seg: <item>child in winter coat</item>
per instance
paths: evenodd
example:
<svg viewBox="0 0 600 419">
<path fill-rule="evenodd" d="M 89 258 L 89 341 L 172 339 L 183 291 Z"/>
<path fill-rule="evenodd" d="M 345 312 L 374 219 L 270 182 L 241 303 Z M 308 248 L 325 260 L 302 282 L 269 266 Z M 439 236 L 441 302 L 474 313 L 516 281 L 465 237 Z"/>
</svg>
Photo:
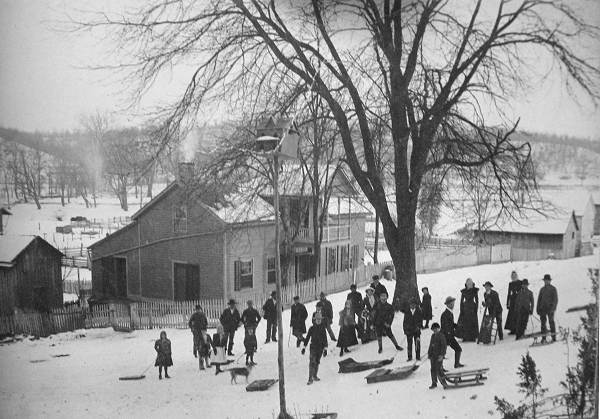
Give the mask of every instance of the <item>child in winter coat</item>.
<svg viewBox="0 0 600 419">
<path fill-rule="evenodd" d="M 326 327 L 323 322 L 323 318 L 320 312 L 317 312 L 314 317 L 313 324 L 309 329 L 304 341 L 304 346 L 301 351 L 302 354 L 305 354 L 306 347 L 310 341 L 309 379 L 308 380 L 307 385 L 311 385 L 315 381 L 320 381 L 320 379 L 317 375 L 321 357 L 327 355 L 327 343 L 328 345 Z"/>
<path fill-rule="evenodd" d="M 446 341 L 444 335 L 441 331 L 440 325 L 437 323 L 433 323 L 431 327 L 433 334 L 432 334 L 428 351 L 428 358 L 430 359 L 431 371 L 431 377 L 432 383 L 429 389 L 433 389 L 437 387 L 438 378 L 445 390 L 447 386 L 443 372 L 443 361 L 446 351 Z"/>
<path fill-rule="evenodd" d="M 167 339 L 167 335 L 165 331 L 160 331 L 160 339 L 155 341 L 154 349 L 156 350 L 157 356 L 155 362 L 155 366 L 159 366 L 159 380 L 163 379 L 162 378 L 162 370 L 164 366 L 165 378 L 170 378 L 167 371 L 168 367 L 173 365 L 171 353 L 171 341 Z"/>
<path fill-rule="evenodd" d="M 253 359 L 253 356 L 257 349 L 257 341 L 255 333 L 254 334 L 255 329 L 249 327 L 246 331 L 244 342 L 246 358 L 246 366 L 252 365 L 256 365 Z"/>
<path fill-rule="evenodd" d="M 205 330 L 200 331 L 200 337 L 199 341 L 200 344 L 198 352 L 200 359 L 199 365 L 201 370 L 203 370 L 205 364 L 207 369 L 211 367 L 209 358 L 210 356 L 211 348 L 212 344 L 212 340 L 210 336 Z"/>
<path fill-rule="evenodd" d="M 213 364 L 216 364 L 215 375 L 222 372 L 221 365 L 224 365 L 228 363 L 226 351 L 227 340 L 227 336 L 222 325 L 218 324 L 216 329 L 216 333 L 212 336 L 212 346 L 214 351 L 214 355 Z"/>
<path fill-rule="evenodd" d="M 425 320 L 425 325 L 422 326 L 422 329 L 425 329 L 429 327 L 429 321 L 432 320 L 432 313 L 431 296 L 427 287 L 422 288 L 423 295 L 421 305 L 421 310 L 423 317 L 424 322 Z"/>
</svg>

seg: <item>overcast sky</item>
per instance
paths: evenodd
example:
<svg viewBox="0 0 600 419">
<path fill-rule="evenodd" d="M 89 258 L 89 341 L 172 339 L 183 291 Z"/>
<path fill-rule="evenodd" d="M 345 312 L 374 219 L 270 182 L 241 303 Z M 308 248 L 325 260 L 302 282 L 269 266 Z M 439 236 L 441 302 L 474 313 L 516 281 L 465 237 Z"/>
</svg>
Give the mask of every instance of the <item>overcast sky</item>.
<svg viewBox="0 0 600 419">
<path fill-rule="evenodd" d="M 51 21 L 64 18 L 63 12 L 76 6 L 81 7 L 82 1 L 52 0 L 0 0 L 0 125 L 26 130 L 61 130 L 78 128 L 80 116 L 98 111 L 116 112 L 128 105 L 127 89 L 106 72 L 89 70 L 84 67 L 100 63 L 105 52 L 100 40 L 96 39 L 85 33 L 75 35 L 55 32 L 49 29 Z M 584 100 L 577 104 L 570 98 L 557 77 L 551 77 L 548 81 L 514 100 L 512 108 L 512 116 L 521 118 L 520 128 L 524 129 L 600 139 L 600 111 Z M 172 91 L 168 85 L 178 80 L 167 80 L 162 81 L 160 88 L 144 101 L 143 106 L 152 105 Z M 140 120 L 126 112 L 119 112 L 121 124 L 135 123 Z M 119 7 L 121 3 L 115 0 L 107 1 L 90 2 L 103 7 Z M 600 44 L 594 49 L 600 53 Z M 133 111 L 140 112 L 143 108 Z"/>
</svg>

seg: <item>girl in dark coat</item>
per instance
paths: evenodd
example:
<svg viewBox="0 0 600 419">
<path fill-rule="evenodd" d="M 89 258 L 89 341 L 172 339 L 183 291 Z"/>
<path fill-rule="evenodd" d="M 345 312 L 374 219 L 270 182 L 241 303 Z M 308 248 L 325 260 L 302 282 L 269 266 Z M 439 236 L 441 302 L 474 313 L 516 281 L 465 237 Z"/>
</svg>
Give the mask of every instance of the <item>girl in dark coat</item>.
<svg viewBox="0 0 600 419">
<path fill-rule="evenodd" d="M 348 347 L 353 346 L 358 344 L 356 333 L 356 325 L 352 305 L 353 305 L 351 300 L 347 300 L 345 304 L 345 309 L 339 312 L 339 324 L 340 328 L 337 345 L 340 349 L 340 356 L 343 356 L 343 354 L 349 352 Z"/>
<path fill-rule="evenodd" d="M 458 320 L 458 325 L 462 326 L 462 334 L 463 342 L 470 341 L 476 341 L 479 333 L 478 320 L 478 309 L 479 305 L 478 292 L 478 288 L 474 286 L 472 279 L 468 278 L 465 284 L 465 288 L 461 290 L 460 314 Z"/>
<path fill-rule="evenodd" d="M 158 353 L 155 362 L 155 366 L 159 366 L 159 380 L 162 379 L 162 370 L 164 366 L 165 378 L 170 378 L 167 371 L 168 367 L 173 365 L 171 354 L 171 341 L 167 339 L 167 335 L 165 331 L 160 331 L 160 339 L 155 341 L 154 349 Z"/>
<path fill-rule="evenodd" d="M 519 279 L 516 271 L 512 271 L 511 276 L 511 282 L 509 283 L 508 290 L 506 305 L 507 311 L 507 315 L 505 324 L 504 328 L 509 330 L 509 334 L 515 334 L 517 329 L 517 319 L 518 315 L 515 304 L 515 300 L 521 289 L 522 283 Z"/>
<path fill-rule="evenodd" d="M 421 305 L 421 311 L 423 316 L 423 320 L 427 323 L 421 328 L 425 329 L 429 327 L 429 321 L 432 320 L 432 315 L 431 294 L 430 296 L 427 286 L 422 288 L 423 295 Z"/>
</svg>

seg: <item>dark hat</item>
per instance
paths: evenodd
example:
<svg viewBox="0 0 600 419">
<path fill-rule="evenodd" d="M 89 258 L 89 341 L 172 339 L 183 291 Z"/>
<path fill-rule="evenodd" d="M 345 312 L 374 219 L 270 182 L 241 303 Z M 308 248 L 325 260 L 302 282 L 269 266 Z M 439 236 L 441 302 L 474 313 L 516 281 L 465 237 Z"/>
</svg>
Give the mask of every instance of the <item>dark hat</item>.
<svg viewBox="0 0 600 419">
<path fill-rule="evenodd" d="M 440 327 L 439 323 L 434 323 L 431 325 L 431 329 L 437 329 L 435 328 L 439 329 Z"/>
<path fill-rule="evenodd" d="M 230 305 L 235 305 L 236 303 L 237 302 L 233 299 L 230 299 L 228 303 Z"/>
<path fill-rule="evenodd" d="M 447 305 L 451 302 L 456 300 L 456 298 L 450 296 L 449 295 L 446 299 L 444 304 Z"/>
<path fill-rule="evenodd" d="M 372 278 L 372 280 L 379 280 L 379 275 L 373 275 Z"/>
<path fill-rule="evenodd" d="M 491 282 L 487 281 L 483 284 L 484 287 L 487 286 L 493 287 L 493 284 Z"/>
<path fill-rule="evenodd" d="M 195 310 L 200 310 L 201 308 L 201 306 L 200 305 L 196 305 L 195 308 Z"/>
<path fill-rule="evenodd" d="M 351 284 L 350 287 L 352 289 L 356 289 L 356 284 Z"/>
<path fill-rule="evenodd" d="M 299 300 L 299 296 L 297 295 L 293 297 L 293 300 Z"/>
<path fill-rule="evenodd" d="M 424 287 L 420 290 L 423 291 L 425 290 L 429 291 L 428 288 L 429 287 Z"/>
<path fill-rule="evenodd" d="M 320 293 L 321 298 L 322 296 L 323 298 L 326 294 L 322 291 Z"/>
<path fill-rule="evenodd" d="M 544 282 L 546 280 L 551 281 L 552 279 L 550 275 L 551 274 L 545 274 L 543 278 Z"/>
<path fill-rule="evenodd" d="M 272 291 L 271 294 L 272 297 L 276 296 L 276 291 Z"/>
<path fill-rule="evenodd" d="M 526 278 L 522 280 L 521 283 L 523 285 L 529 285 L 528 278 L 527 280 Z"/>
<path fill-rule="evenodd" d="M 251 300 L 247 300 L 247 304 L 249 305 L 253 304 L 253 301 Z"/>
</svg>

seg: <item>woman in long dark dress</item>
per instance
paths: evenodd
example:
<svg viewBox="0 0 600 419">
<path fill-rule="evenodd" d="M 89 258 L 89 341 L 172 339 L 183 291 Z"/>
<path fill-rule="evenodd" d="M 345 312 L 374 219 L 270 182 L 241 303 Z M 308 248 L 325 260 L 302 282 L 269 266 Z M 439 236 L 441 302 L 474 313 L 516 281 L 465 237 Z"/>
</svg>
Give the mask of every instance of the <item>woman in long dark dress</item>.
<svg viewBox="0 0 600 419">
<path fill-rule="evenodd" d="M 369 287 L 365 291 L 366 295 L 363 301 L 363 310 L 361 316 L 363 320 L 361 323 L 361 327 L 363 327 L 361 337 L 361 341 L 363 344 L 376 339 L 376 336 L 373 328 L 372 319 L 373 312 L 376 301 L 374 295 L 374 289 Z"/>
<path fill-rule="evenodd" d="M 458 325 L 462 326 L 462 334 L 463 342 L 472 341 L 476 341 L 479 332 L 478 313 L 479 302 L 478 295 L 479 290 L 474 284 L 471 278 L 467 278 L 465 285 L 465 288 L 461 290 L 461 295 L 460 312 L 458 320 Z"/>
<path fill-rule="evenodd" d="M 509 330 L 509 334 L 515 334 L 517 327 L 517 314 L 515 308 L 515 300 L 521 289 L 522 283 L 519 279 L 516 271 L 512 271 L 511 276 L 511 282 L 509 283 L 508 290 L 506 308 L 507 306 L 507 316 L 504 328 Z"/>
<path fill-rule="evenodd" d="M 354 313 L 351 300 L 347 300 L 345 304 L 345 308 L 339 312 L 339 325 L 340 327 L 337 345 L 340 349 L 340 357 L 345 353 L 349 352 L 348 347 L 353 346 L 358 344 L 356 333 L 356 325 Z"/>
</svg>

